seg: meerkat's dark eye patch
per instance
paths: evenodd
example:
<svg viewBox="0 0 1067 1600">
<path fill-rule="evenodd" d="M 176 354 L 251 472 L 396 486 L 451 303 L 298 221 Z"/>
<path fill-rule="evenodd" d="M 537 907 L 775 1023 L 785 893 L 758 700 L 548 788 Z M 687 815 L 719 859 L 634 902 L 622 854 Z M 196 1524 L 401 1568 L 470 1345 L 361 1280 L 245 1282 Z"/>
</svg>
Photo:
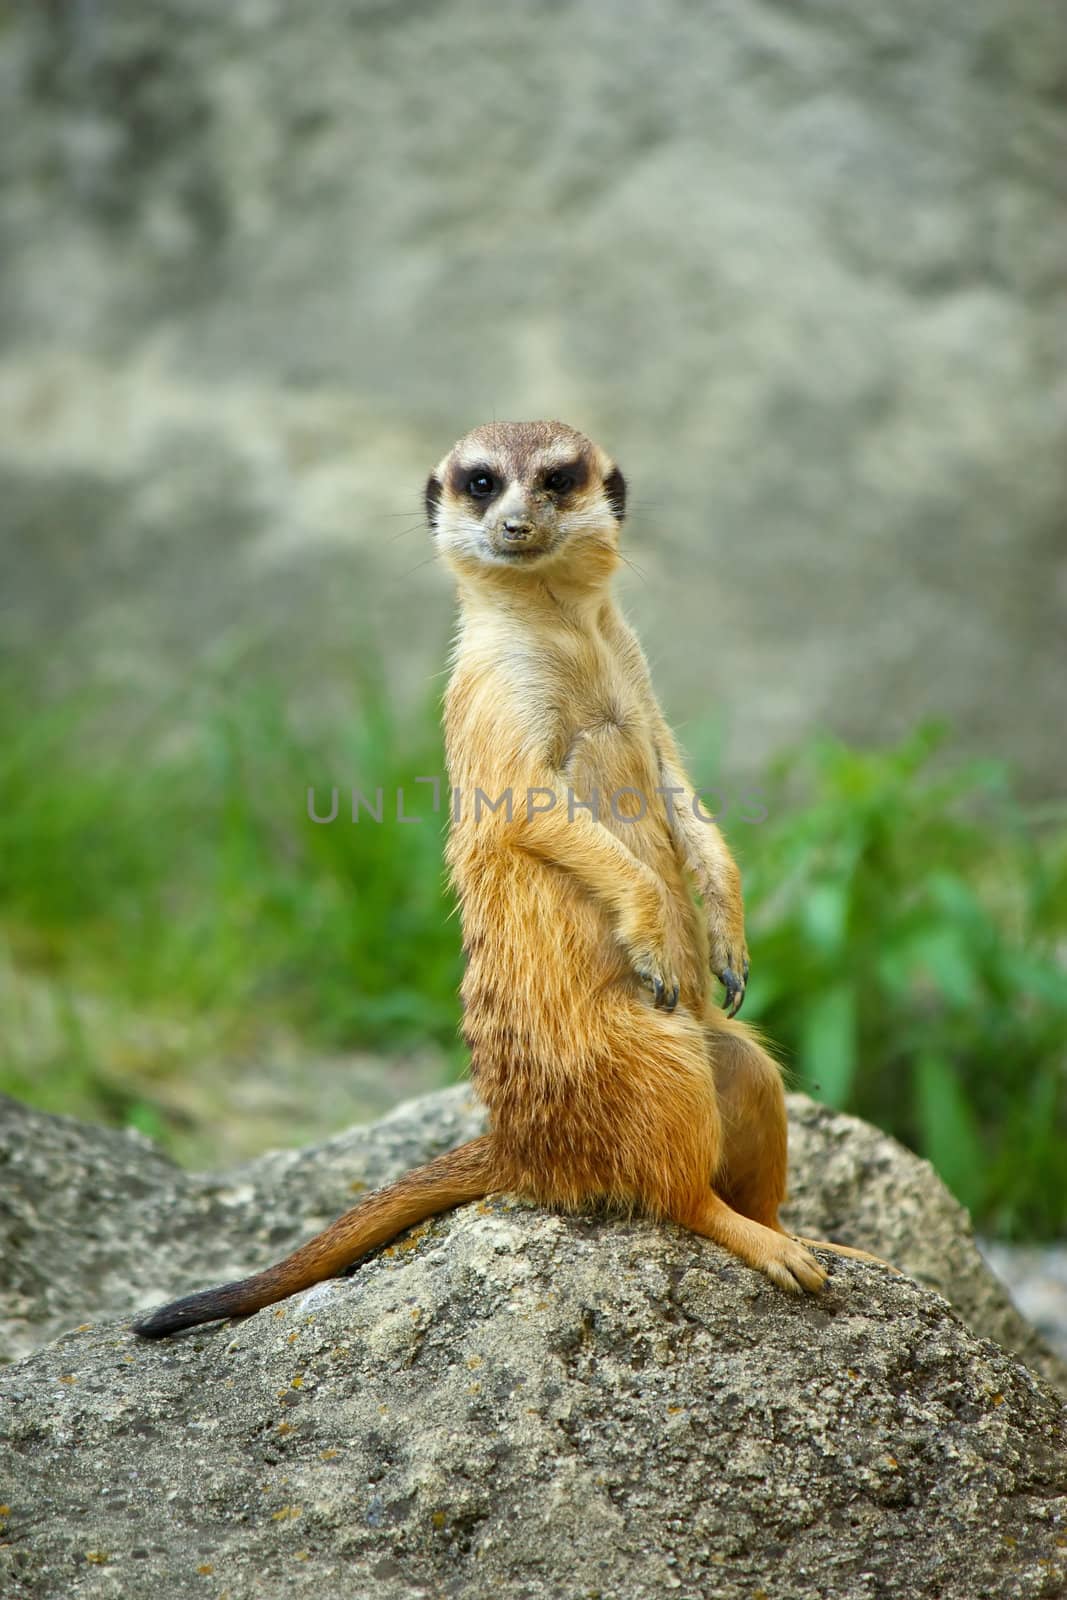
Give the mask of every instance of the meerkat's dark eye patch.
<svg viewBox="0 0 1067 1600">
<path fill-rule="evenodd" d="M 620 522 L 624 519 L 626 505 L 626 485 L 624 477 L 618 467 L 614 468 L 604 481 L 604 492 L 609 505 L 616 519 Z"/>
<path fill-rule="evenodd" d="M 550 493 L 562 496 L 568 494 L 585 483 L 588 474 L 586 464 L 582 459 L 576 460 L 551 469 L 544 474 L 543 487 Z"/>
<path fill-rule="evenodd" d="M 472 464 L 453 463 L 449 476 L 450 488 L 455 495 L 484 505 L 502 491 L 506 484 L 506 477 L 483 462 Z"/>
</svg>

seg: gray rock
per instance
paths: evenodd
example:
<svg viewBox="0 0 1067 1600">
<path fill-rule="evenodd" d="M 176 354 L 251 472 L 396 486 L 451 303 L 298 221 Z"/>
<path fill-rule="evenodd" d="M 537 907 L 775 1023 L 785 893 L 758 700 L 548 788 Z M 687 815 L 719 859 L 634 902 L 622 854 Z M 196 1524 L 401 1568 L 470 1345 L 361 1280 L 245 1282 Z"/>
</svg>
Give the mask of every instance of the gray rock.
<svg viewBox="0 0 1067 1600">
<path fill-rule="evenodd" d="M 669 1592 L 740 1600 L 761 1593 L 825 1600 L 937 1593 L 944 1600 L 1058 1595 L 1065 1578 L 1066 1411 L 1050 1390 L 992 1343 L 976 1340 L 938 1298 L 907 1279 L 847 1263 L 818 1301 L 791 1301 L 695 1237 L 647 1224 L 569 1220 L 494 1201 L 432 1223 L 346 1281 L 321 1286 L 240 1326 L 149 1347 L 114 1324 L 70 1335 L 1 1375 L 5 1419 L 0 1461 L 10 1503 L 0 1558 L 12 1600 L 213 1595 L 240 1600 L 373 1594 L 386 1600 L 491 1595 L 555 1600 L 561 1595 L 653 1600 Z"/>
<path fill-rule="evenodd" d="M 174 1166 L 146 1138 L 47 1115 L 0 1096 L 0 1359 L 16 1359 L 82 1321 L 132 1314 L 194 1288 L 246 1274 L 269 1263 L 324 1226 L 366 1189 L 378 1187 L 482 1130 L 485 1115 L 466 1086 L 460 1086 L 406 1103 L 372 1126 L 356 1127 L 307 1150 L 273 1151 L 223 1174 L 189 1174 Z M 978 1250 L 967 1216 L 926 1163 L 860 1120 L 833 1112 L 801 1095 L 790 1095 L 792 1196 L 786 1219 L 799 1233 L 839 1240 L 877 1253 L 949 1300 L 974 1331 L 1011 1349 L 1067 1395 L 1067 1369 L 1022 1317 Z"/>
<path fill-rule="evenodd" d="M 893 735 L 931 712 L 954 719 L 965 745 L 1014 757 L 1050 793 L 1062 789 L 1067 745 L 1047 736 L 1047 709 L 1061 691 L 1067 344 L 1067 34 L 1057 7 L 994 0 L 878 7 L 631 0 L 625 16 L 594 2 L 386 6 L 375 0 L 322 0 L 309 10 L 264 0 L 80 0 L 80 4 L 5 7 L 0 35 L 0 301 L 0 521 L 7 648 L 24 655 L 65 643 L 49 672 L 78 680 L 86 665 L 140 698 L 185 680 L 191 661 L 253 644 L 316 709 L 351 682 L 351 639 L 361 631 L 401 685 L 422 697 L 443 656 L 451 602 L 418 525 L 422 476 L 458 433 L 489 415 L 560 415 L 604 438 L 633 478 L 631 607 L 673 718 L 693 720 L 725 707 L 733 767 L 752 774 L 783 741 L 826 721 L 852 736 Z"/>
<path fill-rule="evenodd" d="M 930 1164 L 860 1119 L 833 1112 L 800 1094 L 789 1095 L 792 1199 L 785 1216 L 791 1227 L 802 1234 L 840 1240 L 872 1251 L 945 1297 L 974 1331 L 1012 1350 L 1067 1396 L 1067 1361 L 1057 1356 L 1016 1307 L 1000 1279 L 989 1268 L 974 1237 L 969 1216 L 943 1184 Z"/>
<path fill-rule="evenodd" d="M 483 1115 L 465 1090 L 458 1089 L 412 1101 L 372 1126 L 354 1128 L 310 1150 L 276 1150 L 222 1175 L 188 1174 L 174 1165 L 139 1133 L 114 1131 L 34 1111 L 0 1095 L 0 1359 L 15 1359 L 87 1317 L 118 1316 L 173 1296 L 183 1282 L 245 1275 L 256 1262 L 279 1256 L 332 1220 L 364 1190 L 378 1186 L 474 1135 Z"/>
<path fill-rule="evenodd" d="M 242 1600 L 370 1594 L 390 1600 L 489 1595 L 548 1600 L 564 1595 L 652 1600 L 668 1592 L 742 1600 L 761 1593 L 826 1600 L 936 1593 L 946 1600 L 1059 1595 L 1067 1568 L 1067 1411 L 1049 1386 L 992 1342 L 975 1336 L 940 1297 L 910 1278 L 838 1259 L 820 1297 L 793 1301 L 705 1241 L 639 1220 L 561 1217 L 497 1198 L 421 1225 L 344 1280 L 334 1280 L 250 1319 L 152 1346 L 105 1319 L 182 1288 L 262 1262 L 329 1218 L 350 1192 L 379 1183 L 479 1129 L 481 1113 L 462 1087 L 423 1099 L 307 1152 L 275 1152 L 223 1178 L 180 1174 L 144 1140 L 31 1112 L 9 1101 L 2 1105 L 4 1331 L 13 1349 L 79 1315 L 91 1321 L 0 1373 L 0 1589 L 14 1600 L 151 1600 L 209 1594 Z M 975 1314 L 1010 1330 L 955 1207 L 928 1168 L 875 1131 L 792 1096 L 798 1222 L 889 1251 L 920 1276 L 952 1284 Z"/>
</svg>

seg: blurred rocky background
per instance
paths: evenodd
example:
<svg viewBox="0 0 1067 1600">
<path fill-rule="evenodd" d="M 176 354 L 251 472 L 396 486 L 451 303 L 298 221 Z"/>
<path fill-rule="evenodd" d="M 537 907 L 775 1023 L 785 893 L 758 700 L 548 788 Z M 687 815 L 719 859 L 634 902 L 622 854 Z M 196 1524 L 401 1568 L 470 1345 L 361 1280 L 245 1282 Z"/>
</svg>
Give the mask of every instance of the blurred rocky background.
<svg viewBox="0 0 1067 1600">
<path fill-rule="evenodd" d="M 887 1126 L 933 1160 L 986 1227 L 1001 1234 L 1056 1235 L 1066 1228 L 1067 853 L 1063 829 L 1067 461 L 1067 28 L 1060 7 L 1001 0 L 863 8 L 840 0 L 600 0 L 327 0 L 301 9 L 270 0 L 56 0 L 0 6 L 0 1087 L 54 1109 L 138 1124 L 187 1159 L 220 1162 L 325 1133 L 462 1068 L 454 1033 L 458 950 L 433 829 L 314 829 L 303 814 L 306 783 L 400 783 L 441 768 L 436 719 L 452 603 L 421 520 L 421 483 L 455 437 L 488 417 L 562 416 L 617 454 L 632 484 L 623 599 L 649 649 L 663 701 L 699 766 L 767 787 L 767 828 L 730 830 L 751 890 L 755 982 L 745 1012 L 766 1024 L 804 1086 Z"/>
<path fill-rule="evenodd" d="M 1015 758 L 1034 790 L 1054 791 L 1067 761 L 1049 714 L 1063 693 L 1067 478 L 1067 30 L 1059 7 L 981 0 L 963 7 L 667 0 L 512 4 L 325 0 L 308 10 L 266 0 L 55 1 L 0 12 L 0 290 L 4 636 L 7 650 L 46 645 L 54 668 L 103 670 L 142 695 L 233 635 L 284 657 L 290 682 L 333 683 L 331 654 L 361 637 L 410 693 L 441 671 L 451 605 L 417 520 L 423 475 L 456 436 L 487 417 L 561 416 L 604 441 L 633 480 L 628 600 L 676 720 L 722 708 L 734 761 L 749 768 L 813 723 L 859 738 L 901 733 L 928 713 L 950 716 L 961 742 Z"/>
</svg>

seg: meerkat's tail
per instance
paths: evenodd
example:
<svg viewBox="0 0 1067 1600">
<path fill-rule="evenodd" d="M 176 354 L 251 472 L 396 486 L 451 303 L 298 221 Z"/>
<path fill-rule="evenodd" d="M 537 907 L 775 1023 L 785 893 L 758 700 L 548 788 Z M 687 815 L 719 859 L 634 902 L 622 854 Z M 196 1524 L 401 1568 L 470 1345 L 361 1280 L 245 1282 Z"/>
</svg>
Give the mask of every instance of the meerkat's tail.
<svg viewBox="0 0 1067 1600">
<path fill-rule="evenodd" d="M 196 1293 L 169 1304 L 133 1325 L 133 1332 L 152 1340 L 206 1322 L 247 1315 L 335 1275 L 413 1224 L 486 1194 L 492 1186 L 491 1137 L 485 1134 L 415 1170 L 393 1184 L 370 1194 L 318 1235 L 276 1265 L 250 1277 Z"/>
</svg>

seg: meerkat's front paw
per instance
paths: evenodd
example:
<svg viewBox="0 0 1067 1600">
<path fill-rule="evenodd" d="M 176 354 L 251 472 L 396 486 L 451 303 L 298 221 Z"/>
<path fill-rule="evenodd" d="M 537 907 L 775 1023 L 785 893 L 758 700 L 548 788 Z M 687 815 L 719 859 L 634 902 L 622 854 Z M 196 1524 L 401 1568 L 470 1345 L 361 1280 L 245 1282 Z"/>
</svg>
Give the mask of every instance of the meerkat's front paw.
<svg viewBox="0 0 1067 1600">
<path fill-rule="evenodd" d="M 740 1009 L 745 995 L 750 971 L 748 955 L 743 935 L 733 940 L 726 940 L 714 926 L 710 931 L 710 963 L 713 973 L 723 985 L 726 992 L 723 1004 L 727 1017 L 734 1017 Z"/>
<path fill-rule="evenodd" d="M 654 1006 L 670 1012 L 676 1008 L 679 996 L 679 983 L 675 974 L 670 971 L 665 957 L 646 952 L 631 952 L 633 969 L 640 981 L 652 991 Z"/>
<path fill-rule="evenodd" d="M 667 910 L 665 892 L 661 884 L 650 876 L 643 895 L 636 896 L 620 920 L 618 938 L 626 952 L 632 969 L 641 982 L 652 991 L 654 1007 L 674 1011 L 679 995 L 679 983 L 667 950 L 666 925 Z"/>
<path fill-rule="evenodd" d="M 732 1018 L 739 1012 L 745 995 L 749 974 L 749 962 L 747 957 L 742 960 L 740 972 L 735 972 L 732 966 L 724 965 L 721 970 L 717 970 L 715 975 L 725 988 L 724 1007 L 727 1016 Z"/>
</svg>

